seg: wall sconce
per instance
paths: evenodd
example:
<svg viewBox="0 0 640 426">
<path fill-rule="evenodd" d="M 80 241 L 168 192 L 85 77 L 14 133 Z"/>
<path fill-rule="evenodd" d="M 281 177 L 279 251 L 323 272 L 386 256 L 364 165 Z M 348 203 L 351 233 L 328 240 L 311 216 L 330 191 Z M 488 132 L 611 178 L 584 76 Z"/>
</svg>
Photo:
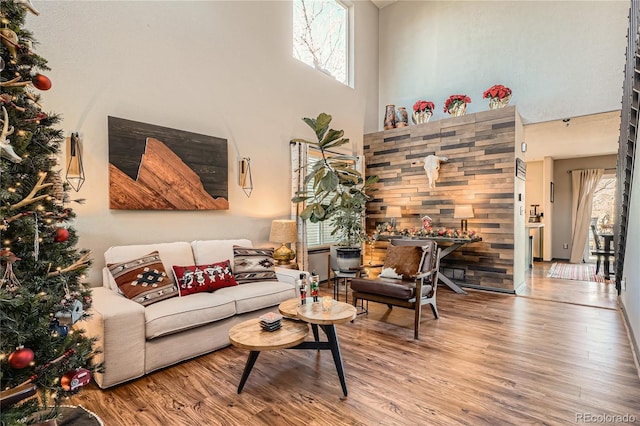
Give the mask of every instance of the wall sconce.
<svg viewBox="0 0 640 426">
<path fill-rule="evenodd" d="M 465 233 L 468 229 L 467 219 L 474 217 L 473 209 L 471 205 L 456 205 L 454 211 L 454 219 L 461 219 L 461 230 Z"/>
<path fill-rule="evenodd" d="M 295 258 L 295 254 L 286 244 L 298 241 L 297 224 L 295 220 L 273 220 L 271 226 L 269 241 L 277 243 L 281 243 L 281 247 L 280 247 L 274 251 L 274 258 L 277 262 L 278 265 L 287 265 Z"/>
<path fill-rule="evenodd" d="M 396 218 L 402 217 L 401 208 L 400 206 L 388 206 L 386 212 L 386 217 L 390 219 L 390 223 L 394 232 L 396 229 Z"/>
<path fill-rule="evenodd" d="M 251 194 L 253 187 L 251 170 L 250 165 L 250 157 L 243 157 L 239 163 L 239 184 L 244 192 L 247 196 L 249 198 Z"/>
<path fill-rule="evenodd" d="M 66 138 L 67 144 L 66 142 L 67 165 L 65 177 L 66 180 L 73 189 L 77 192 L 79 191 L 85 181 L 85 174 L 83 166 L 82 150 L 78 134 L 77 132 L 71 134 L 70 138 Z"/>
</svg>

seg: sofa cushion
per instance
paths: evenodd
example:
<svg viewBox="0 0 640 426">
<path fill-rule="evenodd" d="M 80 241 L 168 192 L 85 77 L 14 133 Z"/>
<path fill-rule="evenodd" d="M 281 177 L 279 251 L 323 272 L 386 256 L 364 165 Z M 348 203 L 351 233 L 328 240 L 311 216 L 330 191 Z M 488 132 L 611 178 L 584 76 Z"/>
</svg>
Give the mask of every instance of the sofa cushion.
<svg viewBox="0 0 640 426">
<path fill-rule="evenodd" d="M 171 272 L 173 265 L 188 265 L 201 264 L 194 261 L 191 245 L 187 242 L 173 242 L 171 243 L 164 243 L 137 245 L 128 245 L 111 247 L 104 253 L 105 264 L 112 264 L 126 261 L 143 256 L 154 251 L 158 251 L 165 270 Z M 108 279 L 107 283 L 110 289 L 117 291 L 117 287 L 114 282 Z M 225 259 L 231 259 L 232 255 L 216 260 L 221 261 Z M 202 262 L 202 264 L 209 263 L 214 262 Z"/>
<path fill-rule="evenodd" d="M 165 299 L 172 298 L 178 295 L 177 288 L 171 276 L 168 275 L 162 263 L 158 252 L 154 251 L 146 255 L 123 262 L 107 265 L 119 289 L 126 297 L 145 306 L 158 302 Z"/>
<path fill-rule="evenodd" d="M 220 290 L 213 293 L 198 293 L 153 304 L 145 309 L 146 339 L 151 339 L 193 328 L 233 316 L 236 312 L 235 300 L 228 295 L 220 294 Z"/>
<path fill-rule="evenodd" d="M 273 258 L 274 248 L 262 248 L 242 247 L 237 245 L 233 247 L 234 251 L 234 266 L 233 270 L 235 278 L 239 285 L 251 282 L 276 281 L 277 277 L 275 271 L 275 262 Z"/>
<path fill-rule="evenodd" d="M 234 253 L 234 245 L 246 247 L 252 247 L 252 242 L 247 239 L 236 239 L 232 240 L 198 240 L 191 242 L 191 245 L 195 262 L 195 264 L 206 264 L 218 262 L 228 259 L 233 259 Z M 177 264 L 188 264 L 186 263 L 174 263 Z"/>
<path fill-rule="evenodd" d="M 236 313 L 240 314 L 253 311 L 272 306 L 276 306 L 286 300 L 296 297 L 295 287 L 288 283 L 277 281 L 256 282 L 258 281 L 240 285 L 233 287 L 229 287 L 218 290 L 213 294 L 220 294 L 235 300 L 236 306 Z"/>
<path fill-rule="evenodd" d="M 410 279 L 418 274 L 421 264 L 422 258 L 424 253 L 422 247 L 416 246 L 398 246 L 390 245 L 387 249 L 383 270 L 380 276 L 384 278 L 391 278 Z M 392 271 L 396 274 L 391 273 Z"/>
<path fill-rule="evenodd" d="M 210 292 L 225 287 L 238 285 L 232 273 L 229 259 L 224 261 L 205 265 L 180 266 L 174 265 L 173 268 L 176 282 L 181 296 L 202 292 Z"/>
</svg>

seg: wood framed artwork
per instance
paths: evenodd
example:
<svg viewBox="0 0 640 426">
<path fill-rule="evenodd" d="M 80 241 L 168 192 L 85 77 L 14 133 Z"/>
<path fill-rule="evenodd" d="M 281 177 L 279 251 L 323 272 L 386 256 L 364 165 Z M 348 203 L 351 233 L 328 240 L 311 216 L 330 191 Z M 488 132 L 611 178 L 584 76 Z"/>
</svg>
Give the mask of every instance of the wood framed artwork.
<svg viewBox="0 0 640 426">
<path fill-rule="evenodd" d="M 134 210 L 228 210 L 228 163 L 227 140 L 220 138 L 113 117 L 108 117 L 109 159 L 109 197 L 111 209 Z"/>
</svg>

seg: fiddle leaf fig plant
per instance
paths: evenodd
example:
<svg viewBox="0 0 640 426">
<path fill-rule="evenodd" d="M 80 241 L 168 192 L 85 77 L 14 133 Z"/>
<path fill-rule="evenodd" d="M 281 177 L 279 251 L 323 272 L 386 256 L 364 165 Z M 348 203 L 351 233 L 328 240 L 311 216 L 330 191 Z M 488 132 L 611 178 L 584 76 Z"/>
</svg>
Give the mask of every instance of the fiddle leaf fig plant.
<svg viewBox="0 0 640 426">
<path fill-rule="evenodd" d="M 350 155 L 336 154 L 329 151 L 349 143 L 349 139 L 344 137 L 344 131 L 331 129 L 330 124 L 333 116 L 321 112 L 317 118 L 304 118 L 303 121 L 315 132 L 317 141 L 295 138 L 292 142 L 304 143 L 317 147 L 322 157 L 308 171 L 304 180 L 304 190 L 297 191 L 291 201 L 297 204 L 305 202 L 305 206 L 300 215 L 302 219 L 309 220 L 313 223 L 331 220 L 332 230 L 332 235 L 337 235 L 340 245 L 353 246 L 363 241 L 366 237 L 363 226 L 363 221 L 366 209 L 366 203 L 370 198 L 365 191 L 373 190 L 372 185 L 378 180 L 378 176 L 372 176 L 365 180 L 355 166 L 356 157 Z"/>
</svg>

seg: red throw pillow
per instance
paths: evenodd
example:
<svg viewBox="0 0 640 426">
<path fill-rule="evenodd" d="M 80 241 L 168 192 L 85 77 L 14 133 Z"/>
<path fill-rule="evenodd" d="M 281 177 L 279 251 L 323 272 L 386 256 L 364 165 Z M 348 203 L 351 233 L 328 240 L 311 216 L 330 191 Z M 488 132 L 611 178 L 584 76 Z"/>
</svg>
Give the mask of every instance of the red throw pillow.
<svg viewBox="0 0 640 426">
<path fill-rule="evenodd" d="M 200 292 L 211 292 L 220 288 L 234 286 L 238 285 L 231 271 L 230 260 L 206 265 L 180 266 L 173 266 L 177 284 L 179 289 L 180 295 L 183 296 Z"/>
</svg>

